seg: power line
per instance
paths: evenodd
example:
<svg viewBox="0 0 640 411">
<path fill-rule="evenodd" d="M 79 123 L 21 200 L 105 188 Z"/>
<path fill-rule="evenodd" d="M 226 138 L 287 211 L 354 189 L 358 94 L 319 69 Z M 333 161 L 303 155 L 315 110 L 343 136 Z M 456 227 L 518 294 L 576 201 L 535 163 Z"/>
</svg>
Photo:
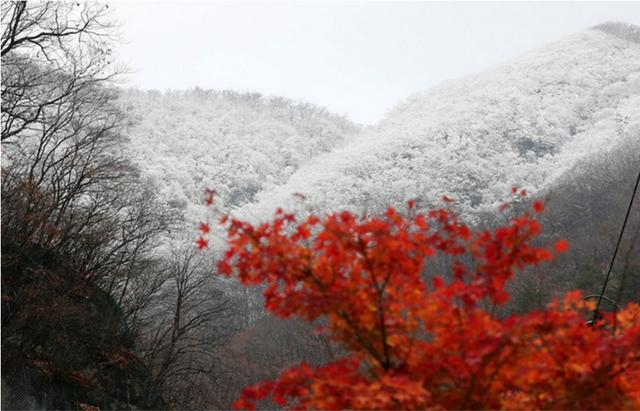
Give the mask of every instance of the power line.
<svg viewBox="0 0 640 411">
<path fill-rule="evenodd" d="M 605 280 L 600 294 L 599 295 L 597 304 L 593 312 L 593 318 L 591 322 L 593 324 L 597 319 L 600 306 L 603 299 L 605 299 L 604 294 L 606 290 L 614 264 L 629 217 L 632 207 L 640 182 L 640 170 L 638 176 L 636 180 L 635 185 L 627 210 L 623 224 L 616 245 Z"/>
</svg>

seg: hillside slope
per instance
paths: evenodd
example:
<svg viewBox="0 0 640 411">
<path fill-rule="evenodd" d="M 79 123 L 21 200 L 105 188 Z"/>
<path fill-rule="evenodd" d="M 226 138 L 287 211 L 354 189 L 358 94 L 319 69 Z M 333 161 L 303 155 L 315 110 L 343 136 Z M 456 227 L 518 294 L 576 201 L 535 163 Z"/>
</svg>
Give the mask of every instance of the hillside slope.
<svg viewBox="0 0 640 411">
<path fill-rule="evenodd" d="M 84 276 L 80 276 L 64 257 L 39 245 L 21 245 L 13 236 L 2 235 L 2 351 L 2 409 L 159 409 L 166 408 L 157 390 L 151 372 L 141 359 L 139 348 L 117 301 Z"/>
<path fill-rule="evenodd" d="M 316 155 L 334 149 L 359 132 L 359 127 L 344 118 L 329 113 L 322 108 L 281 98 L 265 98 L 258 94 L 243 94 L 230 91 L 205 91 L 198 89 L 184 92 L 167 92 L 124 90 L 121 99 L 122 104 L 132 116 L 135 123 L 129 130 L 130 147 L 143 175 L 155 187 L 170 206 L 183 212 L 190 220 L 202 215 L 202 194 L 205 187 L 215 188 L 228 205 L 235 207 L 251 202 L 257 193 L 272 185 L 285 183 L 292 174 Z"/>
<path fill-rule="evenodd" d="M 421 204 L 428 205 L 445 195 L 455 198 L 462 212 L 469 215 L 495 208 L 512 186 L 524 187 L 534 193 L 549 186 L 567 170 L 594 154 L 640 137 L 640 28 L 618 23 L 609 23 L 582 32 L 528 53 L 506 64 L 460 80 L 451 81 L 412 96 L 392 109 L 385 119 L 345 145 L 317 158 L 294 173 L 286 184 L 258 193 L 257 202 L 244 208 L 247 216 L 267 217 L 278 205 L 294 209 L 297 205 L 290 193 L 299 192 L 307 196 L 307 206 L 325 210 L 345 207 L 361 211 L 377 210 L 390 204 L 400 205 L 410 198 L 422 200 Z"/>
</svg>

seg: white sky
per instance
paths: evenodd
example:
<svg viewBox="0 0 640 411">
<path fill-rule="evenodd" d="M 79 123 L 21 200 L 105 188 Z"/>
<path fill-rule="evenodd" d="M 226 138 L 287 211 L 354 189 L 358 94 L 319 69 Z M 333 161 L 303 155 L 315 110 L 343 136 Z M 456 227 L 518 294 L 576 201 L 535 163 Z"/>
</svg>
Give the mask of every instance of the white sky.
<svg viewBox="0 0 640 411">
<path fill-rule="evenodd" d="M 386 111 L 403 98 L 443 81 L 479 71 L 510 59 L 526 51 L 598 23 L 613 20 L 640 25 L 640 2 L 612 3 L 498 3 L 342 2 L 168 2 L 164 1 L 132 2 L 111 2 L 116 19 L 122 23 L 122 36 L 126 43 L 120 46 L 120 61 L 134 71 L 128 78 L 128 86 L 146 89 L 185 89 L 195 87 L 259 92 L 266 95 L 278 95 L 312 102 L 365 124 L 376 123 Z"/>
</svg>

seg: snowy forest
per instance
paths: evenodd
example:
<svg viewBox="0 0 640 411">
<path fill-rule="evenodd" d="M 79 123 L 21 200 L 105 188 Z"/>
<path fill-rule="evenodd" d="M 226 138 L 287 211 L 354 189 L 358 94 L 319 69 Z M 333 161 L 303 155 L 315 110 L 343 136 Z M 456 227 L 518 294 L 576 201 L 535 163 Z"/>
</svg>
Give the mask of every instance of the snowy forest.
<svg viewBox="0 0 640 411">
<path fill-rule="evenodd" d="M 324 409 L 638 409 L 640 401 L 640 193 L 634 196 L 640 169 L 640 27 L 612 21 L 577 32 L 490 69 L 413 93 L 398 103 L 375 125 L 363 125 L 309 102 L 232 90 L 143 90 L 122 85 L 123 68 L 113 62 L 120 40 L 108 5 L 100 3 L 2 1 L 2 409 Z M 375 273 L 389 275 L 378 283 Z M 545 348 L 529 349 L 542 340 Z"/>
</svg>

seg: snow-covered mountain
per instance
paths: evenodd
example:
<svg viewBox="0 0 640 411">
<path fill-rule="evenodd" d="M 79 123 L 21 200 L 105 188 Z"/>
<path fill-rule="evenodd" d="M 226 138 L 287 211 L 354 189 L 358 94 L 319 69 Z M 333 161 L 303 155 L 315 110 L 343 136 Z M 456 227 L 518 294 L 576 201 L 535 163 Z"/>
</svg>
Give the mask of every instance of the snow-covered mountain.
<svg viewBox="0 0 640 411">
<path fill-rule="evenodd" d="M 167 92 L 128 90 L 122 92 L 121 103 L 136 123 L 129 131 L 131 151 L 145 178 L 160 191 L 161 197 L 172 207 L 182 211 L 188 220 L 199 219 L 203 213 L 203 190 L 208 187 L 217 190 L 228 206 L 238 207 L 254 200 L 255 194 L 272 186 L 284 184 L 292 174 L 319 154 L 328 152 L 344 144 L 360 132 L 360 128 L 343 117 L 331 114 L 322 108 L 281 98 L 266 98 L 254 93 L 238 93 L 231 91 L 206 91 L 198 89 L 184 92 Z"/>
<path fill-rule="evenodd" d="M 330 114 L 313 106 L 234 93 L 202 92 L 159 94 L 130 91 L 122 99 L 142 121 L 131 133 L 132 146 L 144 171 L 174 206 L 189 209 L 199 202 L 202 188 L 209 186 L 221 192 L 225 201 L 247 217 L 267 218 L 276 207 L 330 209 L 349 208 L 360 211 L 375 211 L 392 204 L 398 206 L 412 197 L 427 206 L 445 195 L 455 198 L 463 214 L 472 214 L 495 208 L 513 186 L 523 187 L 534 193 L 547 187 L 582 160 L 640 137 L 640 28 L 618 23 L 608 23 L 565 38 L 487 71 L 458 80 L 450 81 L 412 96 L 394 107 L 380 123 L 362 130 L 345 119 Z M 303 205 L 292 193 L 302 193 L 308 198 Z"/>
<path fill-rule="evenodd" d="M 319 209 L 350 208 L 363 211 L 377 210 L 390 204 L 399 205 L 411 198 L 421 199 L 424 205 L 431 204 L 443 195 L 455 198 L 461 210 L 466 213 L 495 209 L 513 186 L 524 187 L 534 193 L 547 186 L 582 159 L 612 148 L 628 139 L 640 139 L 640 29 L 629 25 L 610 23 L 590 29 L 528 53 L 508 63 L 460 80 L 450 81 L 410 97 L 391 110 L 385 119 L 345 145 L 317 158 L 294 173 L 286 184 L 263 191 L 255 204 L 245 207 L 253 215 L 281 206 L 295 207 L 296 201 L 290 197 L 292 192 L 304 193 L 311 204 Z"/>
</svg>

